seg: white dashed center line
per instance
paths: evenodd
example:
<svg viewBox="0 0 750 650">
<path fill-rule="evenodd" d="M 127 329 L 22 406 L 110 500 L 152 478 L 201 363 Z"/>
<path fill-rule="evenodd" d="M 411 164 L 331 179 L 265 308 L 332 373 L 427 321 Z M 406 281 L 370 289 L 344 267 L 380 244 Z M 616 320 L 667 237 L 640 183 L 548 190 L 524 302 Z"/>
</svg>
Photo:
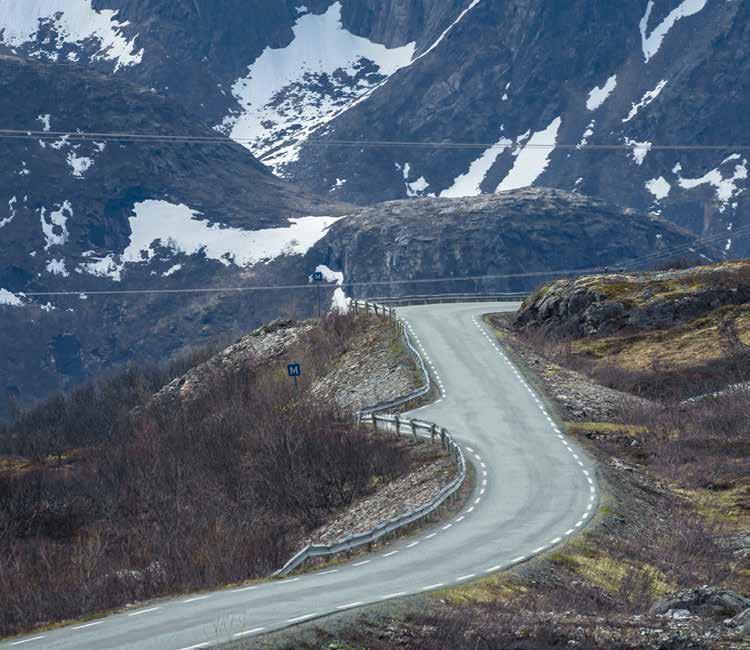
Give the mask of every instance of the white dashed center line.
<svg viewBox="0 0 750 650">
<path fill-rule="evenodd" d="M 127 614 L 131 617 L 153 612 L 158 610 L 162 608 L 157 606 L 158 607 L 154 607 L 134 612 Z"/>
<path fill-rule="evenodd" d="M 94 621 L 96 622 L 92 622 L 72 627 L 71 629 L 74 630 L 78 630 L 88 628 L 102 624 L 105 621 Z"/>
<path fill-rule="evenodd" d="M 308 614 L 288 619 L 287 620 L 288 623 L 295 623 L 310 619 L 316 616 L 316 615 L 317 614 L 313 613 L 312 614 Z"/>
<path fill-rule="evenodd" d="M 43 635 L 39 636 L 14 642 L 9 644 L 9 645 L 14 646 L 23 644 L 39 640 L 46 638 L 46 635 Z"/>
<path fill-rule="evenodd" d="M 207 595 L 202 595 L 204 596 L 199 596 L 190 598 L 182 601 L 183 604 L 185 604 L 203 600 L 207 599 L 211 596 Z"/>
</svg>

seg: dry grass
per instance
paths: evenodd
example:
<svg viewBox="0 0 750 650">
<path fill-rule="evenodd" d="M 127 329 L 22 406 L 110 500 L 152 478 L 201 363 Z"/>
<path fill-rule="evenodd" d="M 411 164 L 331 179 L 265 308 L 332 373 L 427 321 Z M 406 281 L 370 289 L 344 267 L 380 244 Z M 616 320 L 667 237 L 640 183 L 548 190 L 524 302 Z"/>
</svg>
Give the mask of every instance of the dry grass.
<svg viewBox="0 0 750 650">
<path fill-rule="evenodd" d="M 581 339 L 571 342 L 571 350 L 573 354 L 586 356 L 606 364 L 613 364 L 626 370 L 646 370 L 657 364 L 674 368 L 686 368 L 698 366 L 721 358 L 724 354 L 720 329 L 721 323 L 729 318 L 735 318 L 741 342 L 750 346 L 750 304 L 739 307 L 724 307 L 684 325 L 664 330 L 646 332 L 628 336 L 619 336 L 591 339 Z"/>
</svg>

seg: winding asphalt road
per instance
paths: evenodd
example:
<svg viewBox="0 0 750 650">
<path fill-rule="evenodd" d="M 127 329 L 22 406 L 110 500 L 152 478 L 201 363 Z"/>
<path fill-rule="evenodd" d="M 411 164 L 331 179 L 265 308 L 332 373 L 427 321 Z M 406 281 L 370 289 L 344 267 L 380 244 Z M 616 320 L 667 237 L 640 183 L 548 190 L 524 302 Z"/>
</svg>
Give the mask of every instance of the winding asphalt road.
<svg viewBox="0 0 750 650">
<path fill-rule="evenodd" d="M 559 544 L 583 527 L 594 511 L 598 497 L 590 461 L 559 430 L 550 411 L 488 333 L 480 318 L 483 313 L 516 309 L 515 303 L 472 303 L 399 308 L 398 313 L 405 320 L 443 395 L 435 403 L 417 410 L 414 416 L 446 426 L 463 446 L 466 458 L 475 466 L 476 487 L 464 510 L 452 519 L 399 540 L 376 553 L 328 570 L 278 581 L 153 602 L 142 607 L 76 625 L 0 642 L 0 647 L 47 648 L 70 650 L 136 649 L 183 650 L 211 647 L 233 639 L 248 638 L 338 611 L 469 581 L 518 564 Z"/>
</svg>

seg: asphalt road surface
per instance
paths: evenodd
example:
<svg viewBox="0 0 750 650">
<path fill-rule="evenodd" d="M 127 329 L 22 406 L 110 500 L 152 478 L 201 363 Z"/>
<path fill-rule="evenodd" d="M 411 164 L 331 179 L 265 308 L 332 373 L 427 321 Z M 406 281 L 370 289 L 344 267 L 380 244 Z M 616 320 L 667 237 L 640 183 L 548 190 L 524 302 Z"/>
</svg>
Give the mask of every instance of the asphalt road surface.
<svg viewBox="0 0 750 650">
<path fill-rule="evenodd" d="M 557 427 L 554 416 L 482 325 L 481 314 L 517 308 L 511 303 L 474 303 L 403 307 L 397 311 L 406 322 L 441 391 L 441 397 L 431 405 L 418 409 L 414 416 L 446 427 L 463 447 L 466 458 L 474 465 L 477 485 L 462 512 L 411 537 L 399 539 L 378 552 L 326 570 L 273 582 L 157 601 L 102 618 L 0 642 L 0 647 L 47 648 L 70 650 L 137 649 L 181 650 L 213 647 L 227 641 L 254 636 L 339 611 L 470 581 L 520 563 L 561 543 L 582 528 L 594 513 L 598 496 L 591 463 Z"/>
</svg>

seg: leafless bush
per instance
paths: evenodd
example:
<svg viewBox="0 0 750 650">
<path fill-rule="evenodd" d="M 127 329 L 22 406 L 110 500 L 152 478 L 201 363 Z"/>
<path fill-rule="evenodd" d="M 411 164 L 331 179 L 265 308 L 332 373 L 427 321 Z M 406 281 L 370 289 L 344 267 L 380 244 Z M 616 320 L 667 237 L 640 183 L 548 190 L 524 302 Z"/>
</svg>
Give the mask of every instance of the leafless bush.
<svg viewBox="0 0 750 650">
<path fill-rule="evenodd" d="M 70 618 L 137 600 L 266 575 L 283 564 L 309 529 L 338 508 L 367 493 L 376 482 L 407 472 L 409 461 L 402 446 L 388 435 L 373 435 L 337 413 L 333 405 L 310 400 L 308 388 L 314 377 L 332 363 L 362 325 L 354 316 L 330 316 L 286 359 L 278 359 L 266 367 L 233 373 L 217 370 L 207 380 L 210 389 L 193 401 L 165 406 L 148 403 L 149 393 L 169 376 L 167 372 L 152 376 L 132 370 L 101 385 L 83 388 L 67 398 L 58 398 L 25 415 L 11 432 L 36 434 L 35 425 L 45 429 L 29 447 L 38 457 L 29 468 L 0 471 L 0 635 L 13 634 L 41 622 Z M 296 389 L 285 375 L 286 362 L 305 358 L 305 375 Z M 100 411 L 110 407 L 118 390 L 138 409 L 107 416 Z M 49 444 L 50 431 L 62 437 L 60 462 L 50 462 L 41 443 Z M 71 447 L 83 443 L 89 444 L 85 449 Z"/>
</svg>

